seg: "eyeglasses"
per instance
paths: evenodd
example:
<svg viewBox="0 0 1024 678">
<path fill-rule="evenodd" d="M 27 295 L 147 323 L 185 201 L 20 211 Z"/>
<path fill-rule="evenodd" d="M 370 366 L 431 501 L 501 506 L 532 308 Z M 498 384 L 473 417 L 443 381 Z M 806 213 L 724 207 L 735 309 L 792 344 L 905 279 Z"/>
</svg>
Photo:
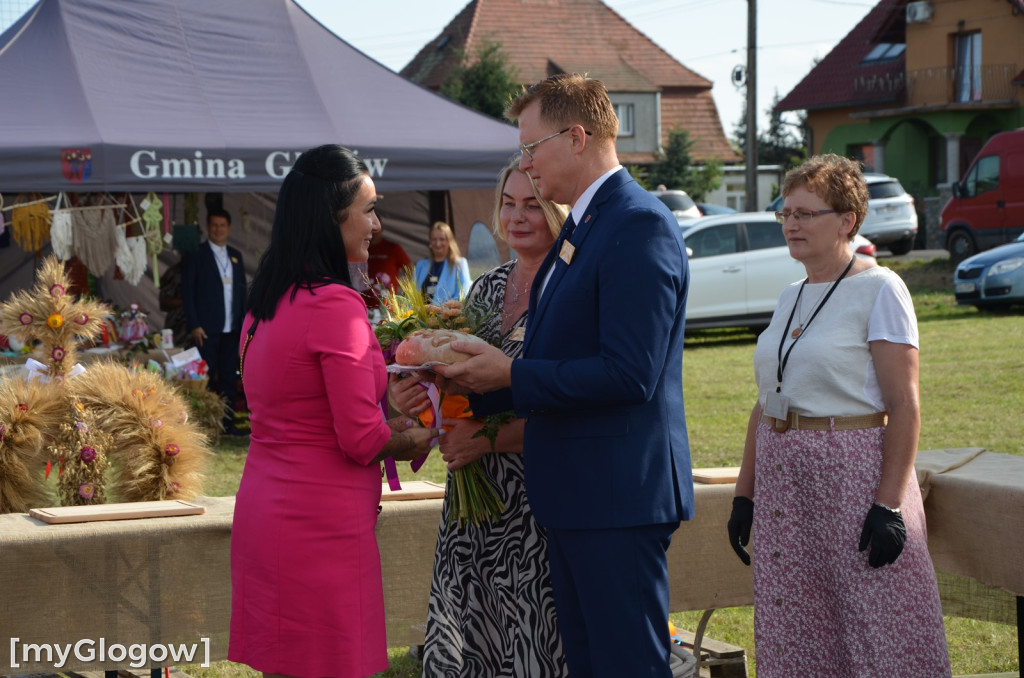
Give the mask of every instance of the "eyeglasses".
<svg viewBox="0 0 1024 678">
<path fill-rule="evenodd" d="M 837 210 L 827 209 L 813 211 L 809 210 L 781 211 L 776 211 L 774 214 L 776 221 L 780 224 L 784 224 L 791 218 L 798 223 L 808 221 L 812 218 L 826 214 L 835 213 Z"/>
<path fill-rule="evenodd" d="M 569 127 L 557 132 L 529 144 L 520 144 L 521 151 L 527 155 L 532 160 L 534 156 L 532 151 L 539 145 L 545 141 L 546 141 L 561 135 L 570 130 L 573 127 Z M 586 135 L 590 136 L 593 134 L 589 131 L 584 130 Z"/>
</svg>

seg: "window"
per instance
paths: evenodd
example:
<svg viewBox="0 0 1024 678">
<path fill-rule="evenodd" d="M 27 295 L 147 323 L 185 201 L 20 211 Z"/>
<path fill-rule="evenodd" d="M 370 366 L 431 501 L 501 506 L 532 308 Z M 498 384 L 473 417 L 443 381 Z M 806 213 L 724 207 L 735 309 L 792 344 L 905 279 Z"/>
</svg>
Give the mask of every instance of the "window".
<svg viewBox="0 0 1024 678">
<path fill-rule="evenodd" d="M 493 268 L 501 263 L 499 249 L 490 229 L 482 222 L 475 222 L 471 230 L 466 255 L 470 267 L 471 277 L 475 279 L 478 275 Z"/>
<path fill-rule="evenodd" d="M 1000 159 L 998 155 L 982 157 L 976 162 L 963 182 L 964 197 L 974 197 L 982 193 L 996 189 L 999 185 Z"/>
<path fill-rule="evenodd" d="M 865 56 L 861 63 L 865 64 L 891 61 L 896 59 L 905 52 L 906 45 L 902 43 L 879 43 Z"/>
<path fill-rule="evenodd" d="M 963 102 L 980 101 L 982 97 L 981 66 L 981 32 L 955 35 L 955 102 Z"/>
<path fill-rule="evenodd" d="M 615 112 L 619 120 L 619 125 L 618 136 L 632 136 L 635 134 L 634 123 L 634 105 L 630 103 L 620 103 L 614 105 Z"/>
<path fill-rule="evenodd" d="M 868 183 L 869 199 L 878 199 L 899 197 L 906 193 L 898 181 L 884 181 Z"/>
<path fill-rule="evenodd" d="M 748 243 L 749 250 L 757 250 L 778 247 L 785 247 L 787 243 L 781 226 L 774 222 L 764 222 L 746 223 Z"/>
<path fill-rule="evenodd" d="M 732 254 L 737 251 L 736 234 L 736 225 L 730 224 L 701 230 L 685 238 L 685 246 L 691 250 L 690 258 L 697 258 L 727 254 Z"/>
</svg>

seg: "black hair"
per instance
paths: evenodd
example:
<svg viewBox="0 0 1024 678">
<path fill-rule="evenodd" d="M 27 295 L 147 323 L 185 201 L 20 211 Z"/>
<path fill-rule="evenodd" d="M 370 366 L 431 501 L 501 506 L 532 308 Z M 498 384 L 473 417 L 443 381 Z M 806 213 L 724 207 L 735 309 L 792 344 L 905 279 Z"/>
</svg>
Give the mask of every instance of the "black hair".
<svg viewBox="0 0 1024 678">
<path fill-rule="evenodd" d="M 211 220 L 215 217 L 222 217 L 226 219 L 229 225 L 232 223 L 231 215 L 227 210 L 220 208 L 216 208 L 208 210 L 207 215 L 207 219 L 206 223 L 209 224 Z"/>
<path fill-rule="evenodd" d="M 361 179 L 369 174 L 368 166 L 349 149 L 336 145 L 324 145 L 302 153 L 283 181 L 278 197 L 269 246 L 261 259 L 249 291 L 247 305 L 256 319 L 271 319 L 283 295 L 291 288 L 291 300 L 300 288 L 312 289 L 329 284 L 352 286 L 348 271 L 348 260 L 340 227 L 361 186 Z"/>
</svg>

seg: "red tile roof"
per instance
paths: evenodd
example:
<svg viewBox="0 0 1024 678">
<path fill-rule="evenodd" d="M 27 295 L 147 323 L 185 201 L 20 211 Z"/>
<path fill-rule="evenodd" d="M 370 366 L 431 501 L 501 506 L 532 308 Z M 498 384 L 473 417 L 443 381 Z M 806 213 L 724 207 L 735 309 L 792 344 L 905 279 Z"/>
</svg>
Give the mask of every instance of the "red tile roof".
<svg viewBox="0 0 1024 678">
<path fill-rule="evenodd" d="M 432 89 L 438 89 L 463 52 L 472 54 L 484 40 L 500 43 L 517 78 L 524 83 L 532 83 L 558 72 L 583 72 L 600 79 L 614 92 L 663 92 L 662 117 L 663 143 L 667 142 L 669 130 L 675 126 L 687 128 L 696 143 L 692 153 L 698 161 L 717 157 L 726 163 L 739 160 L 725 136 L 710 91 L 712 82 L 684 66 L 599 0 L 473 0 L 401 70 L 402 75 Z M 641 155 L 629 162 L 649 162 L 654 158 Z M 681 105 L 667 106 L 666 98 L 683 101 Z"/>
<path fill-rule="evenodd" d="M 905 65 L 904 54 L 892 61 L 861 65 L 865 56 L 880 42 L 900 43 L 905 41 L 905 6 L 908 0 L 881 0 L 846 37 L 841 40 L 776 106 L 778 111 L 823 109 L 859 105 L 896 103 L 902 100 Z"/>
</svg>

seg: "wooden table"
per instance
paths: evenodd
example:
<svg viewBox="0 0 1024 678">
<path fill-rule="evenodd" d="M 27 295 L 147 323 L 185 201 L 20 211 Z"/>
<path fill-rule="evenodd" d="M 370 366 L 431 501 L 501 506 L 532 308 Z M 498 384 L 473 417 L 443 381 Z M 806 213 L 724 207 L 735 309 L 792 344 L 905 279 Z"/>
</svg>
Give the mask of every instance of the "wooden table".
<svg viewBox="0 0 1024 678">
<path fill-rule="evenodd" d="M 0 643 L 18 637 L 20 643 L 70 643 L 103 637 L 107 643 L 194 644 L 207 637 L 211 662 L 226 658 L 230 604 L 229 544 L 234 498 L 197 498 L 207 510 L 206 515 L 47 526 L 23 514 L 0 515 L 0 569 L 6 580 L 0 591 Z M 919 472 L 930 490 L 925 503 L 929 529 L 929 545 L 937 569 L 970 578 L 1019 596 L 1024 595 L 1024 545 L 1018 537 L 1024 514 L 1024 458 L 984 453 L 955 468 L 945 468 L 964 457 L 961 451 L 934 451 L 920 454 Z M 675 533 L 669 553 L 671 612 L 751 605 L 753 601 L 751 569 L 743 566 L 727 544 L 726 528 L 734 487 L 730 484 L 695 486 L 696 515 Z M 385 502 L 377 526 L 383 568 L 388 637 L 390 646 L 412 646 L 423 641 L 435 543 L 442 499 Z M 0 675 L 54 671 L 52 661 L 21 662 L 14 668 L 9 646 L 1 648 Z M 95 670 L 110 666 L 71 659 L 60 671 Z"/>
</svg>

